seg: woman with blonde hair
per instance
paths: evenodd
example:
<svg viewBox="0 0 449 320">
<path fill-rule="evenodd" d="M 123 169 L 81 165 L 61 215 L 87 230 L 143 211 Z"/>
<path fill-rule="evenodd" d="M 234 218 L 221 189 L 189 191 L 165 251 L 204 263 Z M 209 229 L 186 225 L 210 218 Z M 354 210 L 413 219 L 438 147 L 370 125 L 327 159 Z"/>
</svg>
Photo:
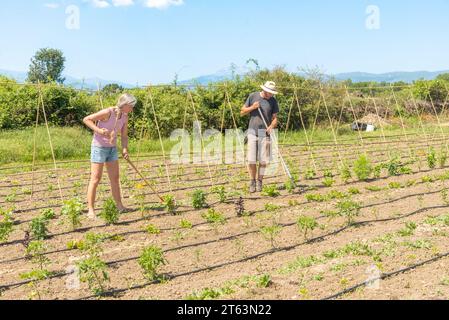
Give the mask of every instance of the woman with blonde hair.
<svg viewBox="0 0 449 320">
<path fill-rule="evenodd" d="M 95 205 L 96 191 L 102 177 L 104 165 L 105 164 L 111 185 L 111 191 L 118 209 L 122 212 L 127 211 L 122 202 L 119 179 L 119 167 L 117 145 L 117 137 L 120 132 L 121 138 L 122 155 L 124 159 L 129 159 L 128 148 L 128 114 L 133 111 L 137 101 L 133 95 L 125 93 L 119 97 L 117 106 L 104 109 L 94 114 L 85 117 L 83 121 L 85 125 L 94 131 L 94 135 L 91 148 L 91 176 L 87 194 L 88 206 L 88 218 L 95 218 Z"/>
</svg>

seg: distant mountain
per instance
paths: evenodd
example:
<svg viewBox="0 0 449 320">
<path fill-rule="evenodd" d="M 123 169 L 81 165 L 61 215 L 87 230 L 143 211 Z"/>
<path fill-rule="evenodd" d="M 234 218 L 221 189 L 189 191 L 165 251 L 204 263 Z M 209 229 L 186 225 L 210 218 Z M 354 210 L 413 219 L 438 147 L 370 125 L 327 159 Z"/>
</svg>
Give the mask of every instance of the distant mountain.
<svg viewBox="0 0 449 320">
<path fill-rule="evenodd" d="M 431 72 L 427 71 L 405 72 L 394 72 L 378 74 L 361 72 L 341 73 L 333 75 L 329 75 L 329 77 L 333 77 L 338 80 L 347 80 L 349 79 L 356 83 L 359 82 L 367 82 L 371 81 L 382 82 L 396 82 L 401 81 L 409 83 L 420 79 L 429 80 L 433 80 L 439 75 L 445 73 L 449 73 L 449 69 L 445 71 L 439 71 Z M 214 74 L 202 76 L 188 80 L 181 81 L 180 84 L 189 84 L 193 83 L 204 84 L 212 83 L 232 79 L 232 73 L 229 71 L 221 71 Z M 246 72 L 237 72 L 235 73 L 243 76 Z"/>
<path fill-rule="evenodd" d="M 359 72 L 341 73 L 329 76 L 339 80 L 346 80 L 350 79 L 354 82 L 366 82 L 370 81 L 383 82 L 394 82 L 403 81 L 409 83 L 421 79 L 430 80 L 434 79 L 439 75 L 445 73 L 449 73 L 449 69 L 445 71 L 439 71 L 431 72 L 427 71 L 405 72 L 394 72 L 378 74 Z M 198 77 L 186 80 L 178 81 L 179 84 L 195 84 L 206 85 L 210 83 L 214 83 L 226 80 L 231 80 L 236 74 L 241 76 L 252 70 L 247 67 L 236 67 L 221 70 L 213 74 L 200 76 Z M 64 84 L 78 89 L 82 88 L 96 90 L 98 82 L 102 86 L 112 83 L 116 83 L 125 88 L 132 88 L 137 86 L 135 85 L 113 80 L 106 80 L 94 77 L 92 78 L 79 79 L 65 74 L 66 79 Z M 19 82 L 24 82 L 27 77 L 27 73 L 0 69 L 0 74 L 14 79 Z"/>
<path fill-rule="evenodd" d="M 19 82 L 23 82 L 25 81 L 27 77 L 27 73 L 7 70 L 0 69 L 0 75 L 7 76 L 5 77 L 11 78 Z"/>
<path fill-rule="evenodd" d="M 409 83 L 421 79 L 427 80 L 431 80 L 435 79 L 439 75 L 445 73 L 449 73 L 449 69 L 445 71 L 441 71 L 431 72 L 426 71 L 406 72 L 394 72 L 378 74 L 358 72 L 347 73 L 343 73 L 332 75 L 338 80 L 346 80 L 350 79 L 354 82 L 367 82 L 371 81 L 382 82 L 397 82 L 401 81 Z"/>
<path fill-rule="evenodd" d="M 106 80 L 94 77 L 92 78 L 79 79 L 68 75 L 64 75 L 65 79 L 64 85 L 72 87 L 78 89 L 84 88 L 85 89 L 96 90 L 99 83 L 102 87 L 108 84 L 112 83 L 116 83 L 125 88 L 132 88 L 137 86 L 126 83 L 112 80 Z M 8 70 L 4 70 L 0 69 L 0 74 L 13 79 L 20 83 L 26 82 L 27 77 L 27 73 L 25 72 L 12 71 Z"/>
<path fill-rule="evenodd" d="M 186 80 L 178 81 L 179 84 L 195 84 L 206 85 L 210 83 L 214 83 L 223 81 L 228 80 L 232 80 L 235 75 L 239 75 L 241 76 L 251 71 L 251 69 L 247 67 L 236 67 L 233 69 L 231 68 L 223 69 L 213 74 L 201 76 L 194 78 Z"/>
</svg>

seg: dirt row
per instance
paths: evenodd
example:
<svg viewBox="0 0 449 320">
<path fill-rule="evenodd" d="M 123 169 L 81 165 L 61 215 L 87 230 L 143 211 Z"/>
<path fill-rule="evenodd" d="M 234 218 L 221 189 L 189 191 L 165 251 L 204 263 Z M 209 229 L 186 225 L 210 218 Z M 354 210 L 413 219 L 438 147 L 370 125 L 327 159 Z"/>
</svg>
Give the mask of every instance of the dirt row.
<svg viewBox="0 0 449 320">
<path fill-rule="evenodd" d="M 148 213 L 149 221 L 136 214 L 129 214 L 129 224 L 106 227 L 94 227 L 90 230 L 98 232 L 119 233 L 130 232 L 121 242 L 109 242 L 105 245 L 104 260 L 109 261 L 132 259 L 121 263 L 112 264 L 110 272 L 113 288 L 127 288 L 137 284 L 145 283 L 139 267 L 134 259 L 143 247 L 150 244 L 157 244 L 165 250 L 169 264 L 160 271 L 175 276 L 181 274 L 186 275 L 175 277 L 167 283 L 128 291 L 123 298 L 182 298 L 196 290 L 208 287 L 217 287 L 228 281 L 247 275 L 266 273 L 272 273 L 286 264 L 298 255 L 305 256 L 343 246 L 349 240 L 371 238 L 382 235 L 396 227 L 403 227 L 404 219 L 369 224 L 349 228 L 325 238 L 322 242 L 304 243 L 297 231 L 294 223 L 297 216 L 301 214 L 317 217 L 319 222 L 327 226 L 320 233 L 326 234 L 342 228 L 343 219 L 337 219 L 327 222 L 320 211 L 334 208 L 334 202 L 305 204 L 304 195 L 289 195 L 284 193 L 283 197 L 248 200 L 244 203 L 248 210 L 254 213 L 254 217 L 238 218 L 233 216 L 233 204 L 216 204 L 216 210 L 223 212 L 228 219 L 228 223 L 216 230 L 212 227 L 206 225 L 200 215 L 206 210 L 186 212 L 182 217 Z M 443 213 L 444 207 L 436 209 L 436 204 L 441 204 L 440 195 L 436 190 L 444 187 L 443 183 L 419 184 L 407 188 L 390 190 L 378 193 L 367 192 L 361 188 L 371 185 L 383 185 L 392 181 L 406 182 L 411 179 L 419 179 L 428 173 L 419 173 L 412 176 L 394 177 L 370 183 L 355 184 L 363 193 L 352 198 L 362 202 L 364 207 L 360 220 L 374 220 L 394 217 L 411 212 L 418 207 L 431 209 L 417 213 L 416 217 L 424 217 L 429 214 Z M 67 289 L 65 283 L 67 277 L 45 281 L 51 298 L 79 298 L 89 295 L 89 291 L 84 288 L 80 291 Z M 260 226 L 271 223 L 273 219 L 285 226 L 279 236 L 277 247 L 290 249 L 273 251 L 269 242 L 264 240 L 259 231 Z M 26 260 L 2 264 L 1 283 L 12 283 L 19 280 L 18 273 L 28 270 L 32 267 Z M 75 251 L 56 253 L 50 256 L 54 270 L 64 270 L 81 254 Z M 81 238 L 86 232 L 66 234 L 47 240 L 49 247 L 63 249 L 67 241 Z M 6 260 L 20 257 L 21 243 L 0 247 Z M 24 298 L 29 287 L 22 286 L 4 291 L 3 298 Z M 150 235 L 140 232 L 149 222 L 165 230 L 159 235 Z M 181 218 L 191 221 L 196 226 L 191 230 L 186 230 L 179 235 L 179 222 Z M 264 211 L 265 203 L 275 203 L 284 207 L 276 213 Z M 321 282 L 318 287 L 325 288 L 327 296 L 339 289 L 326 282 L 326 287 Z M 314 292 L 313 288 L 306 288 L 312 298 L 320 298 L 326 295 Z M 52 225 L 51 233 L 60 233 L 66 226 Z M 289 207 L 288 200 L 296 200 L 303 204 L 299 206 Z M 16 232 L 12 238 L 20 238 L 20 231 Z M 285 291 L 276 287 L 276 295 Z M 263 299 L 271 296 L 264 290 Z M 273 274 L 274 285 L 279 286 L 278 282 Z M 250 260 L 245 260 L 250 256 L 259 256 Z M 352 278 L 348 282 L 357 281 L 357 277 Z M 288 297 L 283 294 L 282 299 L 288 299 L 294 296 Z M 200 271 L 207 267 L 211 271 Z M 291 291 L 285 286 L 286 293 Z"/>
</svg>

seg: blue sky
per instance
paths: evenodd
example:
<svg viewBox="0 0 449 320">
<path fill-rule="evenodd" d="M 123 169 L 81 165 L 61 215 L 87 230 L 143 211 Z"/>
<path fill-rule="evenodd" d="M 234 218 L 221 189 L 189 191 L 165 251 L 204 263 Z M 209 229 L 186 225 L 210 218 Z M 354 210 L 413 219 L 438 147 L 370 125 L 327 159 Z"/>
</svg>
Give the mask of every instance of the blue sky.
<svg viewBox="0 0 449 320">
<path fill-rule="evenodd" d="M 308 1 L 289 0 L 42 0 L 1 1 L 0 8 L 0 24 L 2 44 L 0 48 L 0 69 L 27 71 L 31 55 L 42 46 L 62 49 L 67 59 L 65 73 L 77 77 L 97 77 L 132 83 L 158 83 L 172 81 L 176 72 L 182 80 L 215 72 L 235 64 L 243 66 L 248 58 L 256 58 L 264 68 L 282 64 L 294 72 L 298 67 L 317 66 L 329 73 L 360 71 L 379 73 L 392 71 L 441 70 L 449 69 L 449 40 L 449 1 L 445 0 L 370 0 L 313 0 Z M 379 9 L 380 29 L 370 30 L 366 27 L 368 5 L 376 5 Z M 70 4 L 79 7 L 79 30 L 68 30 L 66 9 Z"/>
</svg>

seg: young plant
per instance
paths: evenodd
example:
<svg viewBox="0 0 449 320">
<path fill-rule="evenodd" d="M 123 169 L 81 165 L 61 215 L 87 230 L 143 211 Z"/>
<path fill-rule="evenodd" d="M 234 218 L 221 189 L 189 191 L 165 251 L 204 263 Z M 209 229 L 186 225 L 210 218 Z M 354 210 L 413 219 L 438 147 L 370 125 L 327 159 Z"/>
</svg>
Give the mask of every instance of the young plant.
<svg viewBox="0 0 449 320">
<path fill-rule="evenodd" d="M 325 195 L 317 194 L 306 194 L 305 197 L 308 202 L 324 202 L 328 200 L 328 199 Z"/>
<path fill-rule="evenodd" d="M 323 185 L 326 187 L 332 187 L 335 182 L 335 180 L 331 177 L 325 177 L 323 180 Z"/>
<path fill-rule="evenodd" d="M 331 170 L 330 169 L 326 169 L 323 174 L 324 177 L 327 178 L 333 178 L 334 176 Z"/>
<path fill-rule="evenodd" d="M 13 230 L 14 222 L 11 212 L 12 211 L 5 211 L 0 208 L 0 243 L 6 241 Z"/>
<path fill-rule="evenodd" d="M 352 177 L 351 171 L 348 165 L 346 164 L 345 164 L 341 167 L 340 172 L 340 176 L 342 180 L 345 184 L 349 182 L 349 181 Z"/>
<path fill-rule="evenodd" d="M 192 195 L 192 204 L 193 208 L 198 209 L 206 208 L 207 206 L 206 200 L 207 198 L 205 192 L 201 190 L 195 190 Z"/>
<path fill-rule="evenodd" d="M 156 226 L 152 224 L 148 225 L 145 229 L 147 233 L 153 235 L 157 235 L 161 233 L 161 230 Z"/>
<path fill-rule="evenodd" d="M 386 169 L 388 170 L 388 174 L 391 176 L 396 176 L 401 174 L 401 170 L 402 165 L 398 158 L 399 157 L 393 157 L 386 165 Z"/>
<path fill-rule="evenodd" d="M 48 231 L 47 227 L 49 221 L 43 217 L 37 217 L 33 219 L 32 220 L 30 226 L 30 232 L 32 236 L 33 239 L 38 240 L 43 240 L 47 238 L 48 236 Z"/>
<path fill-rule="evenodd" d="M 291 194 L 294 193 L 295 189 L 295 186 L 293 182 L 290 179 L 284 183 L 285 190 Z"/>
<path fill-rule="evenodd" d="M 207 213 L 203 213 L 202 216 L 208 223 L 216 225 L 224 224 L 226 223 L 226 219 L 223 214 L 211 208 L 211 209 L 208 210 Z"/>
<path fill-rule="evenodd" d="M 260 228 L 260 231 L 264 238 L 270 241 L 271 245 L 273 249 L 276 247 L 276 243 L 275 240 L 282 230 L 282 227 L 276 224 L 274 224 L 270 226 L 265 226 Z"/>
<path fill-rule="evenodd" d="M 273 184 L 274 185 L 268 185 L 264 186 L 262 191 L 262 195 L 270 197 L 276 197 L 280 195 L 280 193 L 278 190 L 277 186 Z"/>
<path fill-rule="evenodd" d="M 107 224 L 111 225 L 116 224 L 119 220 L 120 213 L 117 207 L 115 202 L 113 198 L 109 198 L 104 201 L 102 210 L 99 215 Z"/>
<path fill-rule="evenodd" d="M 26 250 L 26 257 L 32 261 L 34 263 L 38 265 L 40 271 L 41 270 L 45 270 L 44 267 L 50 263 L 50 260 L 45 256 L 46 250 L 47 252 L 47 247 L 43 241 L 37 240 L 35 241 L 31 241 L 28 246 Z"/>
<path fill-rule="evenodd" d="M 32 300 L 37 296 L 38 300 L 42 300 L 42 293 L 39 284 L 42 281 L 48 279 L 51 274 L 52 273 L 47 270 L 40 270 L 36 269 L 29 272 L 23 273 L 19 275 L 21 279 L 30 281 L 27 285 L 33 288 L 29 295 L 29 299 Z"/>
<path fill-rule="evenodd" d="M 51 220 L 56 218 L 56 214 L 54 210 L 52 209 L 45 209 L 41 211 L 41 217 L 42 217 L 47 220 Z"/>
<path fill-rule="evenodd" d="M 64 201 L 64 204 L 61 210 L 61 213 L 71 225 L 73 230 L 74 230 L 81 226 L 81 219 L 83 207 L 83 203 L 78 199 L 74 198 L 76 199 L 72 199 Z"/>
<path fill-rule="evenodd" d="M 158 273 L 158 269 L 161 265 L 165 265 L 167 262 L 164 256 L 162 249 L 158 247 L 154 246 L 150 246 L 145 248 L 142 253 L 138 261 L 139 264 L 143 270 L 144 274 L 149 281 L 153 281 L 159 279 Z"/>
<path fill-rule="evenodd" d="M 101 296 L 105 292 L 106 288 L 106 282 L 109 282 L 110 280 L 108 272 L 107 273 L 108 268 L 105 262 L 101 260 L 98 255 L 92 255 L 76 263 L 78 268 L 79 276 L 79 280 L 84 283 L 87 283 L 90 290 L 97 296 Z"/>
<path fill-rule="evenodd" d="M 434 169 L 436 167 L 437 159 L 435 150 L 432 148 L 430 148 L 427 154 L 427 158 L 426 156 L 427 162 L 429 169 Z"/>
<path fill-rule="evenodd" d="M 228 196 L 226 192 L 226 190 L 224 186 L 215 186 L 211 189 L 212 193 L 213 193 L 217 195 L 220 202 L 220 203 L 224 203 L 227 200 Z"/>
<path fill-rule="evenodd" d="M 358 216 L 360 213 L 361 208 L 360 204 L 355 202 L 351 200 L 341 200 L 337 205 L 338 210 L 339 208 L 339 215 L 347 218 L 347 224 L 350 225 L 354 222 L 354 218 Z"/>
<path fill-rule="evenodd" d="M 236 200 L 235 205 L 235 212 L 237 217 L 241 217 L 245 215 L 244 200 L 242 197 L 240 197 Z"/>
<path fill-rule="evenodd" d="M 180 221 L 180 227 L 183 229 L 192 229 L 193 227 L 193 223 L 188 220 L 184 219 Z"/>
<path fill-rule="evenodd" d="M 445 150 L 441 150 L 439 156 L 439 158 L 438 159 L 440 168 L 444 168 L 446 165 L 447 160 L 448 156 L 447 151 Z"/>
<path fill-rule="evenodd" d="M 448 190 L 449 189 L 445 188 L 441 190 L 441 198 L 442 200 L 445 205 L 449 205 L 448 192 Z"/>
<path fill-rule="evenodd" d="M 355 161 L 353 169 L 355 174 L 360 181 L 365 181 L 369 179 L 372 173 L 373 169 L 371 164 L 366 155 L 365 156 L 364 154 L 359 156 L 359 158 Z"/>
<path fill-rule="evenodd" d="M 415 223 L 411 222 L 407 222 L 404 229 L 399 230 L 399 235 L 403 237 L 411 236 L 413 235 L 415 230 L 416 230 L 417 226 Z"/>
<path fill-rule="evenodd" d="M 256 283 L 257 287 L 262 288 L 267 288 L 272 284 L 272 280 L 270 275 L 269 274 L 265 274 L 260 276 L 259 276 L 254 279 Z"/>
<path fill-rule="evenodd" d="M 348 189 L 348 193 L 352 195 L 355 195 L 360 194 L 360 190 L 354 187 L 352 187 Z"/>
<path fill-rule="evenodd" d="M 307 235 L 309 231 L 312 232 L 317 226 L 318 228 L 318 223 L 315 218 L 306 216 L 302 215 L 298 217 L 297 222 L 297 226 L 299 230 L 299 231 L 303 232 L 304 237 L 307 241 Z"/>
<path fill-rule="evenodd" d="M 274 212 L 278 211 L 281 207 L 281 206 L 270 203 L 266 203 L 268 204 L 265 204 L 265 210 L 269 212 Z"/>
<path fill-rule="evenodd" d="M 171 214 L 175 214 L 176 212 L 177 207 L 175 197 L 172 195 L 166 195 L 162 197 L 163 199 L 163 204 L 167 212 Z"/>
<path fill-rule="evenodd" d="M 376 164 L 378 165 L 374 166 L 373 170 L 373 174 L 374 178 L 378 179 L 379 178 L 380 178 L 382 171 L 382 170 L 385 166 L 386 165 L 382 163 L 380 164 Z"/>
<path fill-rule="evenodd" d="M 20 274 L 20 278 L 25 280 L 29 280 L 30 282 L 28 285 L 33 288 L 29 296 L 31 300 L 37 297 L 40 301 L 42 298 L 42 293 L 40 289 L 39 283 L 44 280 L 51 276 L 52 273 L 46 269 L 44 267 L 50 263 L 50 261 L 45 255 L 47 248 L 43 241 L 31 241 L 28 246 L 26 252 L 27 257 L 31 259 L 33 263 L 37 265 L 37 268 L 33 269 L 32 271 Z"/>
<path fill-rule="evenodd" d="M 310 168 L 308 168 L 305 173 L 305 179 L 308 180 L 312 180 L 316 177 L 316 173 L 314 169 Z"/>
</svg>

